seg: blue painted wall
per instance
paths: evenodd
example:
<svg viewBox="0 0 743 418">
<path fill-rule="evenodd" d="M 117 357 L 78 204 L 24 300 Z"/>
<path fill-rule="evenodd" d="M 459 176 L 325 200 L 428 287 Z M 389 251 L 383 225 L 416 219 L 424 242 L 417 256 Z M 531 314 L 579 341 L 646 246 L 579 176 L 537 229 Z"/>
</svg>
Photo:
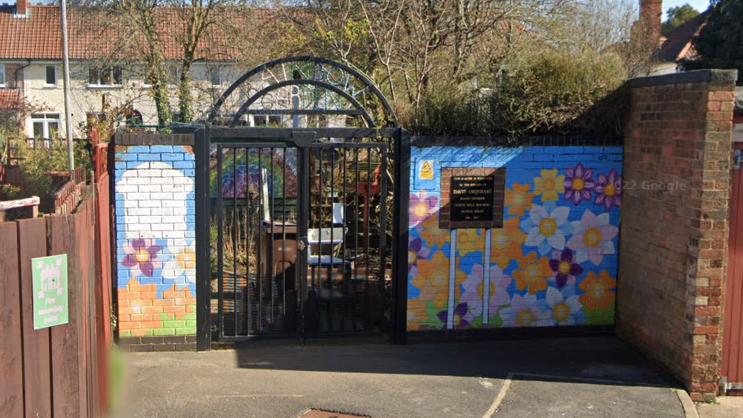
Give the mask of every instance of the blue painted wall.
<svg viewBox="0 0 743 418">
<path fill-rule="evenodd" d="M 478 328 L 535 327 L 613 324 L 615 300 L 622 177 L 622 148 L 618 146 L 539 146 L 508 148 L 490 148 L 478 146 L 453 147 L 449 146 L 417 147 L 412 147 L 408 295 L 408 331 Z M 482 229 L 439 229 L 442 167 L 506 168 L 504 228 Z M 426 179 L 428 173 L 423 168 L 426 162 L 433 165 L 433 179 Z"/>
</svg>

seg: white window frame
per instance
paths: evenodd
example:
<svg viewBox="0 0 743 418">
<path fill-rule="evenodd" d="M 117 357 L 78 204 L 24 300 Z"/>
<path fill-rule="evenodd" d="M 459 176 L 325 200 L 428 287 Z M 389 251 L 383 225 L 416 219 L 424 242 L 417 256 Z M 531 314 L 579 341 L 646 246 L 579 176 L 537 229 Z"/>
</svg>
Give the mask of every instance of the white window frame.
<svg viewBox="0 0 743 418">
<path fill-rule="evenodd" d="M 0 76 L 1 74 L 0 83 L 0 88 L 5 88 L 7 84 L 7 80 L 6 69 L 5 64 L 0 64 Z"/>
<path fill-rule="evenodd" d="M 42 135 L 41 139 L 48 140 L 52 139 L 50 132 L 50 123 L 57 123 L 57 133 L 61 132 L 61 119 L 59 113 L 35 113 L 31 115 L 31 136 L 35 139 L 37 139 L 34 134 L 34 124 L 38 123 L 42 123 Z"/>
<path fill-rule="evenodd" d="M 124 78 L 124 72 L 121 66 L 105 66 L 99 68 L 89 67 L 88 72 L 88 81 L 87 88 L 120 88 L 123 86 Z M 107 69 L 109 73 L 110 71 L 109 78 L 114 84 L 105 84 L 103 79 L 101 76 Z M 92 71 L 98 71 L 98 78 L 95 83 L 91 83 Z M 117 69 L 120 73 L 120 79 L 118 83 L 115 82 L 114 71 L 116 71 Z"/>
<path fill-rule="evenodd" d="M 56 65 L 46 65 L 45 68 L 45 80 L 44 87 L 56 87 L 57 85 L 57 69 Z M 52 83 L 48 83 L 48 73 L 50 66 L 54 71 L 54 82 Z"/>
</svg>

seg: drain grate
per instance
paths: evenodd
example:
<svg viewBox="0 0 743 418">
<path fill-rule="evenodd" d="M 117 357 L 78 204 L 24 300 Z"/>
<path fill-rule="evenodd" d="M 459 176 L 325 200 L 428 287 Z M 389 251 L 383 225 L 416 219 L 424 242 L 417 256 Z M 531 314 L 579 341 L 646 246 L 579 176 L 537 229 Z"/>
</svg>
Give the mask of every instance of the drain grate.
<svg viewBox="0 0 743 418">
<path fill-rule="evenodd" d="M 368 415 L 364 415 L 344 413 L 315 409 L 310 409 L 298 418 L 372 418 Z"/>
</svg>

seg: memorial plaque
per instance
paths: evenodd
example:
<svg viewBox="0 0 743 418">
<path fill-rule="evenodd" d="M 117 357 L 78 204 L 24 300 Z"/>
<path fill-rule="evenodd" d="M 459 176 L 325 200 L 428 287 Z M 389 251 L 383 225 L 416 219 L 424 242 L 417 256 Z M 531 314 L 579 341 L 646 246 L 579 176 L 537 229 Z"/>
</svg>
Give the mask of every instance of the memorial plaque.
<svg viewBox="0 0 743 418">
<path fill-rule="evenodd" d="M 443 229 L 471 229 L 503 227 L 505 175 L 505 168 L 442 168 L 441 187 L 442 192 L 439 227 Z"/>
<path fill-rule="evenodd" d="M 493 220 L 493 209 L 494 203 L 495 181 L 494 176 L 452 176 L 450 182 L 451 186 L 450 195 L 451 208 L 450 209 L 450 222 L 457 224 L 465 223 L 471 227 L 490 227 Z"/>
</svg>

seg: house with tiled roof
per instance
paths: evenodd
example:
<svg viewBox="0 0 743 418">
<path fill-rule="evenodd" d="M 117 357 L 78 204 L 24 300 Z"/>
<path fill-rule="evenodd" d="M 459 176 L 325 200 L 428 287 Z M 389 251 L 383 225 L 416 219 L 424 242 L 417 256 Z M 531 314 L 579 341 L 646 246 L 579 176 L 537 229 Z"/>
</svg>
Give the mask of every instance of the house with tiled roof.
<svg viewBox="0 0 743 418">
<path fill-rule="evenodd" d="M 683 70 L 684 62 L 693 61 L 699 57 L 694 47 L 693 42 L 694 38 L 698 36 L 705 24 L 709 15 L 709 11 L 701 13 L 675 28 L 661 38 L 659 47 L 654 56 L 658 62 L 655 73 L 660 74 L 664 74 L 677 72 Z"/>
<path fill-rule="evenodd" d="M 73 9 L 68 12 L 71 105 L 73 137 L 83 137 L 85 123 L 111 109 L 125 109 L 131 120 L 119 122 L 152 125 L 157 123 L 155 104 L 143 69 L 137 60 L 136 50 L 142 42 L 117 16 L 100 9 Z M 25 0 L 18 0 L 15 5 L 0 5 L 0 110 L 11 111 L 26 107 L 21 126 L 27 137 L 51 138 L 65 133 L 60 14 L 59 6 L 30 4 Z M 190 71 L 194 100 L 194 115 L 202 114 L 235 78 L 253 63 L 265 60 L 268 48 L 265 42 L 255 42 L 248 53 L 243 45 L 231 38 L 229 27 L 215 26 L 197 46 L 197 59 Z M 160 48 L 169 69 L 170 103 L 174 113 L 177 109 L 177 83 L 183 51 L 178 36 L 183 20 L 175 9 L 163 7 L 158 9 Z M 232 20 L 243 26 L 248 24 L 243 14 Z M 262 124 L 264 120 L 251 117 L 246 124 Z M 266 33 L 264 19 L 255 19 L 265 29 L 254 34 Z"/>
</svg>

